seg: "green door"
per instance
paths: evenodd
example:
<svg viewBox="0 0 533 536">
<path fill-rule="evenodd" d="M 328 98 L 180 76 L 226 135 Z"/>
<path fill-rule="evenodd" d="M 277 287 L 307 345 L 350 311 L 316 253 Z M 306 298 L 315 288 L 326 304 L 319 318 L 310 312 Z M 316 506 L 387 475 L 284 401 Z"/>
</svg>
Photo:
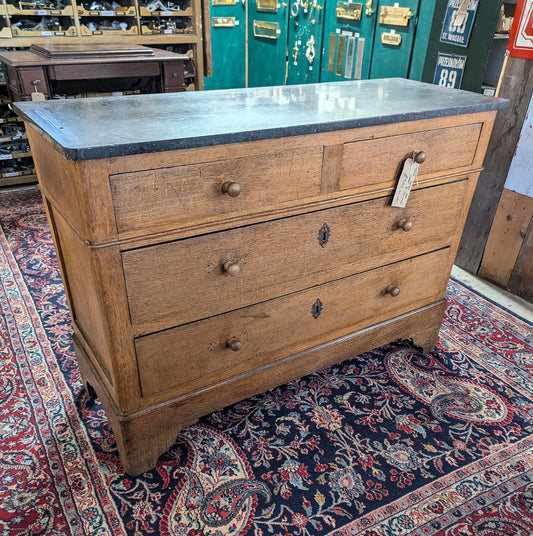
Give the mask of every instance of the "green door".
<svg viewBox="0 0 533 536">
<path fill-rule="evenodd" d="M 246 13 L 245 4 L 239 0 L 211 0 L 211 21 L 211 41 L 213 76 L 204 78 L 205 84 L 205 89 L 224 89 L 245 87 L 245 74 L 246 58 L 245 54 L 246 24 Z"/>
<path fill-rule="evenodd" d="M 320 81 L 320 63 L 322 47 L 323 23 L 324 12 L 323 7 L 324 0 L 292 0 L 290 8 L 288 39 L 288 45 L 287 84 L 313 83 Z"/>
<path fill-rule="evenodd" d="M 376 27 L 370 76 L 372 78 L 398 77 L 407 78 L 409 74 L 410 64 L 419 6 L 419 0 L 403 0 L 396 2 L 389 0 L 380 0 L 378 5 Z"/>
<path fill-rule="evenodd" d="M 248 87 L 254 87 L 278 85 L 284 85 L 286 76 L 286 68 L 289 6 L 287 2 L 279 2 L 275 0 L 248 0 Z"/>
<path fill-rule="evenodd" d="M 320 81 L 325 82 L 349 79 L 369 79 L 376 16 L 375 9 L 376 0 L 366 0 L 362 2 L 352 2 L 332 0 L 327 0 L 325 9 L 323 47 Z"/>
<path fill-rule="evenodd" d="M 467 4 L 466 19 L 461 26 L 455 26 L 456 18 L 460 3 L 450 1 L 438 2 L 435 9 L 429 42 L 422 77 L 423 81 L 470 91 L 481 92 L 485 74 L 495 30 L 499 18 L 502 0 L 494 0 L 472 1 Z M 455 30 L 454 40 L 448 33 Z M 447 60 L 453 65 L 447 66 Z M 497 78 L 492 83 L 497 84 Z"/>
</svg>

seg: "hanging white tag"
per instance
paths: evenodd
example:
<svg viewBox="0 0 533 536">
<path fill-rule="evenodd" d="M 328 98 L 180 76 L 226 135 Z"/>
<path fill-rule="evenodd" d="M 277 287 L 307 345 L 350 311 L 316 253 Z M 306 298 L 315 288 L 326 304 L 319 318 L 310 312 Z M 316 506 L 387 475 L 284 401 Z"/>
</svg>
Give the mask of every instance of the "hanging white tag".
<svg viewBox="0 0 533 536">
<path fill-rule="evenodd" d="M 419 164 L 415 162 L 413 158 L 407 158 L 404 164 L 401 175 L 399 179 L 391 206 L 396 207 L 405 207 L 412 187 L 415 180 L 418 176 L 418 172 Z"/>
<path fill-rule="evenodd" d="M 45 95 L 46 94 L 36 91 L 31 94 L 31 100 L 34 101 L 45 101 L 46 99 Z"/>
</svg>

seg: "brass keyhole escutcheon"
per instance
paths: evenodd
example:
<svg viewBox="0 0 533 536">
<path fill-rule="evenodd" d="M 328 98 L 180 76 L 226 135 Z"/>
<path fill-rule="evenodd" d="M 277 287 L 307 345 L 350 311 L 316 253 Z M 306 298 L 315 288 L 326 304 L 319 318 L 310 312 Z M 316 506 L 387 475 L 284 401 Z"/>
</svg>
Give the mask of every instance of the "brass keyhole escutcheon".
<svg viewBox="0 0 533 536">
<path fill-rule="evenodd" d="M 327 223 L 324 223 L 322 227 L 320 229 L 318 235 L 318 240 L 321 247 L 324 248 L 326 245 L 329 239 L 330 235 L 330 229 Z"/>
<path fill-rule="evenodd" d="M 317 319 L 320 315 L 322 311 L 323 307 L 323 304 L 320 299 L 317 298 L 317 299 L 314 303 L 311 309 L 311 313 L 314 318 Z"/>
</svg>

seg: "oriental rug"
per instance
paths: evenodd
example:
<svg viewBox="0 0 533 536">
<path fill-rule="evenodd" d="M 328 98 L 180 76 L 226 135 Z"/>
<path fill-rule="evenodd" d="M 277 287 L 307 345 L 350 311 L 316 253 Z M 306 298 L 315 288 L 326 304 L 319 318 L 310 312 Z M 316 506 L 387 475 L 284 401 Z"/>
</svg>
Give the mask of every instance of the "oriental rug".
<svg viewBox="0 0 533 536">
<path fill-rule="evenodd" d="M 51 238 L 37 188 L 0 192 L 0 536 L 160 535 L 165 536 L 403 536 L 524 536 L 533 534 L 533 326 L 453 280 L 449 282 L 447 311 L 436 350 L 424 356 L 404 342 L 388 345 L 216 412 L 182 431 L 152 472 L 133 478 L 124 474 L 116 453 L 114 438 L 99 401 L 83 391 L 71 343 L 71 324 Z"/>
</svg>

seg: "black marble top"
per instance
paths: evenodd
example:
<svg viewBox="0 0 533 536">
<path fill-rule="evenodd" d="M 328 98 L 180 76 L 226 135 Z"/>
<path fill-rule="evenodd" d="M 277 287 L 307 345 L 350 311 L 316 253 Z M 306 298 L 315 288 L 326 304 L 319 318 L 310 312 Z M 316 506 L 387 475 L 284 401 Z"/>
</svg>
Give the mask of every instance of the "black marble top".
<svg viewBox="0 0 533 536">
<path fill-rule="evenodd" d="M 377 79 L 371 80 L 243 89 L 59 100 L 14 103 L 16 112 L 33 125 L 67 158 L 75 160 L 94 159 L 249 141 L 315 133 L 406 121 L 478 112 L 506 108 L 508 100 L 402 79 Z"/>
</svg>

